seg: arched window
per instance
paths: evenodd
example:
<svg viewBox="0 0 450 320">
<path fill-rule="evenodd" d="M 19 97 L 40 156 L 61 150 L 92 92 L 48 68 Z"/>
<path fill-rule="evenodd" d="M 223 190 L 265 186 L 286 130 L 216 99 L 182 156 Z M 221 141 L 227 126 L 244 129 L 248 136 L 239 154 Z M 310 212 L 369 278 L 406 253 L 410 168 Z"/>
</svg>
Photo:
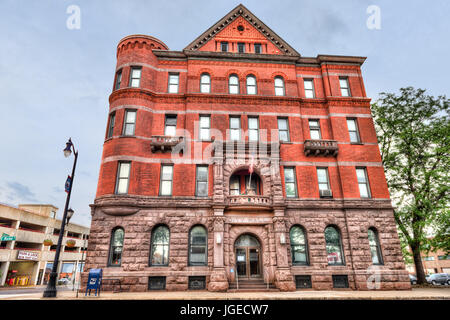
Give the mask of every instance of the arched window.
<svg viewBox="0 0 450 320">
<path fill-rule="evenodd" d="M 122 251 L 123 253 L 124 229 L 119 227 L 114 229 L 113 230 L 111 234 L 110 247 L 109 259 L 108 262 L 108 266 L 121 266 Z"/>
<path fill-rule="evenodd" d="M 239 94 L 239 80 L 237 75 L 235 74 L 231 74 L 229 78 L 229 93 L 232 94 Z"/>
<path fill-rule="evenodd" d="M 190 231 L 189 240 L 189 265 L 207 265 L 207 234 L 206 229 L 202 226 L 198 225 L 193 227 Z"/>
<path fill-rule="evenodd" d="M 381 253 L 381 249 L 378 236 L 378 233 L 375 228 L 369 228 L 368 231 L 368 236 L 369 242 L 372 261 L 375 265 L 383 264 L 382 254 Z"/>
<path fill-rule="evenodd" d="M 328 226 L 325 230 L 325 234 L 326 246 L 328 265 L 343 265 L 344 263 L 341 236 L 339 232 L 336 227 L 332 226 Z"/>
<path fill-rule="evenodd" d="M 151 258 L 150 265 L 155 266 L 168 265 L 169 251 L 169 243 L 170 233 L 168 227 L 163 225 L 155 227 L 152 233 L 151 244 Z"/>
<path fill-rule="evenodd" d="M 210 93 L 211 89 L 211 81 L 210 76 L 208 73 L 204 73 L 201 75 L 200 82 L 200 92 L 203 93 Z"/>
<path fill-rule="evenodd" d="M 292 263 L 295 265 L 308 265 L 308 256 L 306 238 L 305 233 L 303 228 L 299 226 L 293 226 L 290 231 L 290 240 L 292 259 Z"/>
<path fill-rule="evenodd" d="M 252 95 L 258 94 L 257 93 L 257 85 L 255 76 L 251 75 L 248 75 L 246 81 L 247 79 L 247 94 Z"/>
<path fill-rule="evenodd" d="M 285 91 L 284 80 L 281 76 L 278 76 L 274 78 L 275 94 L 277 96 L 283 96 L 285 95 Z"/>
</svg>

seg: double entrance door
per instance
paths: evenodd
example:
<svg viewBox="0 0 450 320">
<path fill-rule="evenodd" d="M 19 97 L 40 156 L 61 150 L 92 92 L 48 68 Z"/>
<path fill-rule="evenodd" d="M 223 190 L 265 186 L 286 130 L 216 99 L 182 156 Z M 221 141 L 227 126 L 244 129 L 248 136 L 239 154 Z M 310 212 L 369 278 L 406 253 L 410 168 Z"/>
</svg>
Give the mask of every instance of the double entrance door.
<svg viewBox="0 0 450 320">
<path fill-rule="evenodd" d="M 261 277 L 260 266 L 260 249 L 253 247 L 245 247 L 241 248 L 236 248 L 236 260 L 237 273 L 240 278 L 248 278 Z"/>
<path fill-rule="evenodd" d="M 237 239 L 235 243 L 235 248 L 236 264 L 237 274 L 239 278 L 256 278 L 261 277 L 261 249 L 259 241 L 253 236 L 248 234 L 244 234 Z"/>
</svg>

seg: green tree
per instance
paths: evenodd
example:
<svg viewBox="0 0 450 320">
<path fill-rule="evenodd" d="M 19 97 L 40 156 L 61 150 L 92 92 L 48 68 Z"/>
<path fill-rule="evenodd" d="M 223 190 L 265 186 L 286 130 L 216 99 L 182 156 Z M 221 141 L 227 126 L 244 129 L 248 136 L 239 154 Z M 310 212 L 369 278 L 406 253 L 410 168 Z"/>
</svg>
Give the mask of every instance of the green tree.
<svg viewBox="0 0 450 320">
<path fill-rule="evenodd" d="M 400 94 L 380 93 L 380 97 L 372 106 L 372 110 L 385 172 L 394 207 L 394 215 L 403 243 L 407 243 L 411 249 L 417 275 L 418 283 L 426 283 L 420 252 L 429 250 L 434 246 L 448 251 L 450 246 L 449 239 L 449 191 L 450 145 L 449 100 L 444 96 L 433 97 L 425 94 L 425 90 L 409 87 L 400 89 Z M 435 239 L 429 239 L 433 234 Z"/>
</svg>

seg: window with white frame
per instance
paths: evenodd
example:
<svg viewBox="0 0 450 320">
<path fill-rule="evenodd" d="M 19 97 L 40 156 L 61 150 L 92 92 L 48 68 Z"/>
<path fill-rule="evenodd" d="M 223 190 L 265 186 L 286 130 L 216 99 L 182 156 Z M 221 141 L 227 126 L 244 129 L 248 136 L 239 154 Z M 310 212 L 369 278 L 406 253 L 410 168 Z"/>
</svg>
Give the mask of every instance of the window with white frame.
<svg viewBox="0 0 450 320">
<path fill-rule="evenodd" d="M 232 94 L 239 94 L 239 80 L 237 75 L 233 74 L 229 76 L 229 93 Z"/>
<path fill-rule="evenodd" d="M 275 95 L 278 96 L 284 96 L 285 94 L 285 86 L 283 77 L 279 76 L 275 77 L 274 81 Z"/>
<path fill-rule="evenodd" d="M 136 88 L 140 87 L 140 83 L 142 68 L 140 67 L 131 67 L 130 78 L 130 87 L 132 87 Z"/>
<path fill-rule="evenodd" d="M 249 75 L 246 80 L 247 82 L 247 94 L 252 95 L 258 94 L 257 93 L 257 85 L 255 76 L 251 75 Z"/>
<path fill-rule="evenodd" d="M 319 189 L 320 190 L 330 190 L 329 180 L 328 173 L 328 169 L 326 168 L 317 168 L 318 183 Z"/>
<path fill-rule="evenodd" d="M 210 140 L 210 116 L 208 115 L 201 115 L 199 118 L 199 139 L 202 140 Z"/>
<path fill-rule="evenodd" d="M 340 85 L 341 95 L 344 97 L 349 97 L 351 96 L 348 79 L 347 77 L 339 77 L 339 81 Z"/>
<path fill-rule="evenodd" d="M 160 195 L 164 196 L 168 196 L 172 195 L 172 190 L 173 170 L 173 165 L 163 165 L 161 166 L 160 189 Z"/>
<path fill-rule="evenodd" d="M 319 120 L 315 119 L 311 119 L 310 121 L 309 119 L 310 137 L 313 140 L 319 140 L 321 139 L 321 135 L 320 124 Z"/>
<path fill-rule="evenodd" d="M 287 197 L 297 197 L 296 178 L 295 168 L 293 167 L 284 167 L 285 186 L 286 196 Z"/>
<path fill-rule="evenodd" d="M 350 142 L 353 143 L 358 143 L 360 142 L 360 138 L 358 130 L 357 121 L 356 119 L 347 119 L 347 124 L 349 132 Z"/>
<path fill-rule="evenodd" d="M 176 132 L 177 120 L 177 116 L 175 115 L 166 115 L 165 120 L 165 128 L 164 135 L 169 136 L 175 136 Z"/>
<path fill-rule="evenodd" d="M 249 141 L 258 141 L 259 137 L 259 130 L 258 117 L 248 117 L 248 123 L 249 137 Z"/>
<path fill-rule="evenodd" d="M 117 175 L 116 188 L 115 193 L 118 194 L 127 194 L 128 192 L 129 183 L 130 169 L 131 163 L 129 162 L 118 162 L 118 168 Z"/>
<path fill-rule="evenodd" d="M 171 93 L 178 93 L 179 81 L 179 74 L 177 73 L 169 73 L 168 86 L 168 92 Z"/>
<path fill-rule="evenodd" d="M 208 196 L 208 166 L 206 165 L 197 165 L 196 172 L 196 196 Z"/>
<path fill-rule="evenodd" d="M 366 168 L 356 168 L 357 179 L 361 198 L 369 198 L 371 197 Z"/>
<path fill-rule="evenodd" d="M 290 138 L 289 137 L 289 132 L 288 119 L 286 118 L 278 118 L 278 125 L 279 137 L 279 141 L 288 142 Z"/>
<path fill-rule="evenodd" d="M 209 74 L 208 73 L 204 73 L 201 75 L 200 82 L 200 92 L 203 93 L 210 93 L 211 91 L 211 79 Z"/>
<path fill-rule="evenodd" d="M 240 117 L 230 117 L 230 140 L 240 140 L 240 133 L 241 129 L 240 122 Z"/>
<path fill-rule="evenodd" d="M 304 83 L 305 97 L 308 98 L 315 98 L 314 83 L 313 79 L 304 79 Z"/>
<path fill-rule="evenodd" d="M 126 110 L 125 113 L 124 126 L 123 131 L 123 135 L 128 136 L 133 136 L 135 133 L 136 113 L 137 113 L 136 110 Z"/>
<path fill-rule="evenodd" d="M 114 90 L 116 90 L 120 88 L 122 77 L 122 70 L 118 70 L 120 71 L 117 71 L 116 75 L 116 79 L 115 86 Z"/>
</svg>

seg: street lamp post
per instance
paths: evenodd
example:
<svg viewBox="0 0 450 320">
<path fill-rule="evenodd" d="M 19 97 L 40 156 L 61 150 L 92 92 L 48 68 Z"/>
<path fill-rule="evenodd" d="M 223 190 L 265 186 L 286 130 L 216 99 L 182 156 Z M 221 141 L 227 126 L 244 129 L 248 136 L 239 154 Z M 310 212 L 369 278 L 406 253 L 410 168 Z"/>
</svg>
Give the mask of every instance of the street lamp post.
<svg viewBox="0 0 450 320">
<path fill-rule="evenodd" d="M 72 187 L 75 173 L 76 163 L 77 163 L 78 151 L 76 151 L 72 142 L 70 138 L 69 139 L 64 150 L 65 157 L 69 157 L 73 149 L 74 157 L 74 161 L 71 178 L 68 188 L 67 192 L 68 192 L 65 205 L 64 213 L 62 218 L 60 231 L 53 264 L 52 269 L 47 287 L 44 292 L 43 297 L 49 297 L 47 298 L 56 297 L 57 291 L 56 287 L 57 275 L 57 271 L 60 253 L 61 247 L 62 242 L 64 234 L 65 226 L 68 222 L 73 214 L 73 210 L 69 209 L 69 205 Z"/>
</svg>

